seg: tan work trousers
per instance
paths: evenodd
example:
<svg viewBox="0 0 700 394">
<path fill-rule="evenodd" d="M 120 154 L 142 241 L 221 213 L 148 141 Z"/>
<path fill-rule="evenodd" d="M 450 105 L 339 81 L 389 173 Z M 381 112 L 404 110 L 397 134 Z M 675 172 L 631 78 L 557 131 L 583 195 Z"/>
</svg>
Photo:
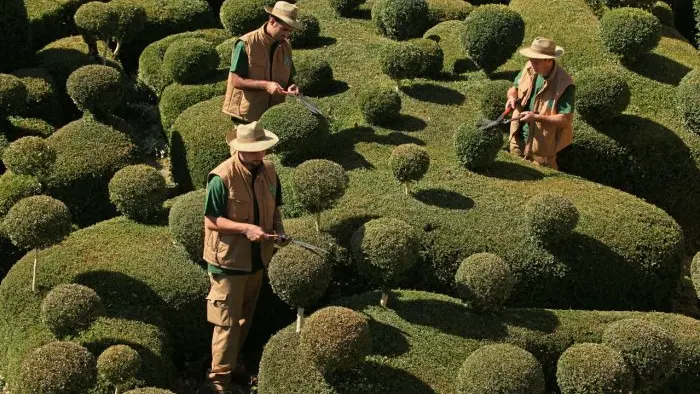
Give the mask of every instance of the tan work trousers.
<svg viewBox="0 0 700 394">
<path fill-rule="evenodd" d="M 253 274 L 245 275 L 228 275 L 210 274 L 210 291 L 207 297 L 207 320 L 214 325 L 212 340 L 212 363 L 208 378 L 215 387 L 220 390 L 227 390 L 231 383 L 231 374 L 236 367 L 240 349 L 248 335 L 263 279 L 263 269 Z"/>
<path fill-rule="evenodd" d="M 545 157 L 541 156 L 537 156 L 525 157 L 524 154 L 526 144 L 523 138 L 515 134 L 510 140 L 509 147 L 510 153 L 519 157 L 526 159 L 539 166 L 548 167 L 553 169 L 558 170 L 558 165 L 556 159 L 556 155 L 549 156 Z"/>
</svg>

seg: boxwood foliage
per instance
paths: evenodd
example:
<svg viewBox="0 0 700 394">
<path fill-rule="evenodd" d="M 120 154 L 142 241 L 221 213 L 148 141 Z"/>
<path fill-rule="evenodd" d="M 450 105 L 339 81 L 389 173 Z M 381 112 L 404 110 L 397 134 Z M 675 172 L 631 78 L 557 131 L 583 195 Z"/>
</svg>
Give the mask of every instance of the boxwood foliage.
<svg viewBox="0 0 700 394">
<path fill-rule="evenodd" d="M 293 307 L 302 308 L 308 308 L 314 305 L 324 294 L 330 282 L 332 275 L 332 267 L 323 256 L 295 244 L 290 244 L 277 252 L 273 257 L 267 271 L 273 291 L 286 303 Z"/>
<path fill-rule="evenodd" d="M 623 112 L 629 104 L 631 96 L 630 89 L 622 71 L 616 68 L 608 67 L 595 67 L 582 71 L 576 75 L 576 109 L 581 116 L 591 123 L 598 123 L 608 121 Z"/>
<path fill-rule="evenodd" d="M 318 39 L 320 34 L 320 23 L 316 17 L 307 13 L 300 13 L 297 20 L 304 25 L 301 29 L 295 29 L 290 36 L 290 42 L 294 48 L 301 48 L 312 47 Z"/>
<path fill-rule="evenodd" d="M 496 255 L 489 253 L 477 253 L 467 258 L 460 264 L 455 277 L 457 292 L 461 299 L 477 311 L 488 311 L 499 310 L 507 300 L 513 288 L 513 275 L 507 263 Z"/>
<path fill-rule="evenodd" d="M 686 74 L 679 84 L 676 91 L 676 107 L 682 118 L 684 124 L 687 130 L 700 135 L 700 110 L 697 105 L 693 105 L 700 99 L 700 71 L 693 70 Z"/>
<path fill-rule="evenodd" d="M 119 17 L 109 5 L 109 4 L 98 1 L 92 1 L 84 4 L 79 7 L 75 14 L 74 19 L 77 29 L 83 36 L 89 46 L 94 46 L 96 40 L 101 40 L 105 41 L 114 36 L 119 21 Z"/>
<path fill-rule="evenodd" d="M 634 60 L 638 55 L 643 54 L 652 50 L 657 46 L 661 38 L 661 25 L 659 21 L 655 16 L 648 12 L 637 8 L 625 7 L 615 9 L 605 13 L 601 19 L 600 26 L 600 33 L 604 44 L 610 52 L 619 56 L 625 60 Z"/>
<path fill-rule="evenodd" d="M 137 221 L 152 221 L 158 217 L 162 211 L 163 204 L 166 199 L 166 189 L 165 180 L 159 171 L 148 165 L 140 164 L 124 167 L 115 173 L 108 185 L 111 202 L 116 206 L 117 210 L 125 216 Z"/>
<path fill-rule="evenodd" d="M 696 292 L 696 293 L 700 295 L 700 252 L 695 254 L 692 260 L 690 269 L 691 279 Z M 1 182 L 1 177 L 0 180 Z"/>
<path fill-rule="evenodd" d="M 633 376 L 631 371 L 620 351 L 607 345 L 594 343 L 579 343 L 568 348 L 560 357 L 557 363 L 556 377 L 558 386 L 563 394 L 611 393 L 618 392 L 630 392 L 633 388 Z"/>
<path fill-rule="evenodd" d="M 269 5 L 273 5 L 275 1 L 267 0 L 226 0 L 222 5 L 220 11 L 220 19 L 222 24 L 230 35 L 242 35 L 258 28 L 267 20 L 269 15 L 264 11 L 264 6 Z"/>
<path fill-rule="evenodd" d="M 1 175 L 0 176 L 0 217 L 5 216 L 11 207 L 20 200 L 26 197 L 39 194 L 41 193 L 41 184 L 35 177 L 26 175 L 18 175 L 8 171 Z"/>
<path fill-rule="evenodd" d="M 535 196 L 528 200 L 524 210 L 526 223 L 529 235 L 538 241 L 550 244 L 559 242 L 569 237 L 579 221 L 579 213 L 575 205 L 568 199 L 561 195 L 550 193 L 543 193 Z"/>
<path fill-rule="evenodd" d="M 101 298 L 93 289 L 79 284 L 60 284 L 52 289 L 46 296 L 41 304 L 41 320 L 57 338 L 63 338 L 76 335 L 89 327 L 94 323 L 96 319 L 104 314 L 105 308 Z"/>
<path fill-rule="evenodd" d="M 103 379 L 110 384 L 118 388 L 123 388 L 122 386 L 133 383 L 142 365 L 142 359 L 138 352 L 128 345 L 112 345 L 101 353 L 97 360 L 97 370 L 99 377 Z"/>
<path fill-rule="evenodd" d="M 21 79 L 9 74 L 0 74 L 0 119 L 19 112 L 24 108 L 27 97 L 27 90 Z"/>
<path fill-rule="evenodd" d="M 52 125 L 41 119 L 33 118 L 26 118 L 18 116 L 9 116 L 4 126 L 6 127 L 3 134 L 5 138 L 9 137 L 11 139 L 18 139 L 27 136 L 32 136 L 45 138 L 51 135 L 56 129 Z"/>
<path fill-rule="evenodd" d="M 426 0 L 379 0 L 374 3 L 371 13 L 373 22 L 381 34 L 395 40 L 403 40 L 416 37 L 420 37 L 428 27 L 429 17 L 428 4 Z"/>
<path fill-rule="evenodd" d="M 194 83 L 199 81 L 214 71 L 217 67 L 219 63 L 219 58 L 214 45 L 207 41 L 196 38 L 183 38 L 172 43 L 164 53 L 162 66 L 167 74 L 168 72 L 173 80 L 183 84 Z"/>
<path fill-rule="evenodd" d="M 216 50 L 219 56 L 220 60 L 218 69 L 230 70 L 231 63 L 234 46 L 237 41 L 238 41 L 238 37 L 234 36 L 225 40 L 216 46 Z"/>
<path fill-rule="evenodd" d="M 459 163 L 464 167 L 470 170 L 480 170 L 485 168 L 494 162 L 497 154 L 503 144 L 503 137 L 500 131 L 492 129 L 488 130 L 478 130 L 482 122 L 468 121 L 458 128 L 454 134 L 455 148 Z"/>
<path fill-rule="evenodd" d="M 396 89 L 386 86 L 375 86 L 358 92 L 358 101 L 361 112 L 365 121 L 372 125 L 390 125 L 399 119 L 401 108 L 401 98 Z"/>
<path fill-rule="evenodd" d="M 506 91 L 514 85 L 511 81 L 499 80 L 494 81 L 489 81 L 482 86 L 479 96 L 480 100 L 479 108 L 482 116 L 486 119 L 491 120 L 495 120 L 505 110 L 506 96 Z M 508 124 L 503 126 L 507 128 Z M 578 107 L 578 100 L 577 102 L 577 109 Z"/>
<path fill-rule="evenodd" d="M 423 53 L 423 58 L 421 67 L 419 72 L 419 76 L 427 78 L 435 77 L 439 76 L 442 71 L 444 59 L 444 55 L 442 50 L 436 41 L 429 39 L 418 38 L 418 39 L 411 40 L 411 43 L 418 47 Z"/>
<path fill-rule="evenodd" d="M 2 3 L 0 10 L 0 35 L 3 39 L 0 43 L 0 51 L 3 55 L 0 61 L 0 72 L 9 72 L 19 68 L 24 64 L 28 62 L 31 52 L 30 41 L 31 36 L 28 16 L 24 1 L 22 0 L 7 0 Z"/>
<path fill-rule="evenodd" d="M 663 1 L 656 1 L 653 5 L 651 9 L 651 13 L 656 16 L 659 21 L 662 25 L 670 27 L 674 27 L 674 11 L 670 5 Z"/>
<path fill-rule="evenodd" d="M 30 175 L 42 180 L 48 176 L 56 160 L 56 153 L 42 138 L 30 136 L 28 137 L 23 137 L 11 143 L 4 151 L 2 155 L 3 162 L 8 170 L 21 175 Z"/>
<path fill-rule="evenodd" d="M 310 54 L 306 56 L 301 56 L 295 59 L 294 65 L 297 73 L 293 79 L 303 94 L 311 96 L 319 96 L 328 92 L 332 86 L 333 78 L 333 71 L 328 61 L 314 54 Z"/>
<path fill-rule="evenodd" d="M 365 1 L 363 0 L 328 0 L 330 6 L 331 6 L 338 16 L 350 16 L 358 10 L 360 5 Z"/>
<path fill-rule="evenodd" d="M 5 217 L 1 227 L 14 244 L 22 249 L 41 249 L 59 242 L 67 236 L 71 229 L 71 216 L 66 206 L 60 201 L 46 195 L 37 195 L 24 198 L 12 206 Z"/>
<path fill-rule="evenodd" d="M 461 0 L 428 0 L 428 8 L 431 25 L 435 25 L 442 22 L 450 20 L 457 20 L 462 21 L 476 8 L 468 2 Z"/>
<path fill-rule="evenodd" d="M 27 91 L 27 96 L 26 103 L 20 111 L 19 115 L 29 118 L 39 118 L 44 120 L 52 125 L 56 125 L 60 124 L 63 118 L 60 102 L 59 91 L 51 74 L 45 68 L 28 68 L 14 71 L 13 74 L 21 79 Z"/>
<path fill-rule="evenodd" d="M 174 394 L 173 392 L 168 390 L 152 387 L 148 387 L 144 388 L 139 388 L 127 391 L 123 394 Z"/>
<path fill-rule="evenodd" d="M 228 71 L 222 71 L 212 75 L 196 84 L 184 84 L 174 83 L 166 87 L 162 92 L 158 105 L 160 112 L 161 123 L 167 137 L 170 135 L 172 125 L 182 112 L 193 105 L 225 94 L 227 82 L 226 79 Z"/>
<path fill-rule="evenodd" d="M 40 394 L 58 393 L 75 394 L 87 392 L 96 383 L 96 371 L 95 358 L 90 351 L 77 343 L 65 341 L 66 342 L 51 342 L 32 351 L 23 362 L 17 385 L 17 392 L 21 394 L 35 393 Z M 37 368 L 42 371 L 41 375 L 36 373 Z"/>
<path fill-rule="evenodd" d="M 465 54 L 460 42 L 460 37 L 463 24 L 463 20 L 449 20 L 438 24 L 426 31 L 423 37 L 434 40 L 439 40 L 438 43 L 443 53 L 443 72 L 451 74 L 454 73 L 460 73 L 466 71 L 468 63 L 465 58 Z"/>
<path fill-rule="evenodd" d="M 202 222 L 203 218 L 202 208 L 205 203 L 206 193 L 206 189 L 199 189 L 179 196 L 169 211 L 169 228 L 174 240 L 183 246 L 193 261 L 199 261 L 203 255 L 204 231 Z"/>
<path fill-rule="evenodd" d="M 81 111 L 97 115 L 110 114 L 121 105 L 125 90 L 125 84 L 121 74 L 119 71 L 111 67 L 100 65 L 88 65 L 82 67 L 71 73 L 67 81 L 67 91 L 73 101 Z"/>
<path fill-rule="evenodd" d="M 391 43 L 387 46 L 380 59 L 382 72 L 394 80 L 399 81 L 402 79 L 412 79 L 421 76 L 421 72 L 425 69 L 425 58 L 424 53 L 418 46 L 408 42 Z"/>
<path fill-rule="evenodd" d="M 430 158 L 427 150 L 419 145 L 413 144 L 402 144 L 393 149 L 389 159 L 389 163 L 395 179 L 401 183 L 407 185 L 406 191 L 408 192 L 408 184 L 411 182 L 416 182 L 420 180 L 428 170 L 430 163 Z"/>
</svg>

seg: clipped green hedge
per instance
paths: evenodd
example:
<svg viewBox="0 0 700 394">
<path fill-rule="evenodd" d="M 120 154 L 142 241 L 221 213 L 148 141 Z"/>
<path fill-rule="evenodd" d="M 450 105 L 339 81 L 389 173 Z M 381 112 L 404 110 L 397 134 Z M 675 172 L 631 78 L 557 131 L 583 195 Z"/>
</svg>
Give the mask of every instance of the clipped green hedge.
<svg viewBox="0 0 700 394">
<path fill-rule="evenodd" d="M 327 92 L 332 88 L 333 76 L 333 71 L 328 61 L 314 54 L 308 54 L 310 55 L 298 57 L 294 62 L 296 73 L 294 80 L 302 93 L 311 96 L 319 96 Z"/>
<path fill-rule="evenodd" d="M 459 127 L 454 134 L 455 147 L 459 163 L 464 167 L 470 170 L 479 170 L 487 167 L 494 162 L 497 154 L 503 144 L 503 136 L 497 129 L 483 130 L 479 130 L 480 123 L 469 122 Z"/>
<path fill-rule="evenodd" d="M 486 311 L 499 310 L 509 297 L 513 287 L 513 275 L 507 263 L 497 256 L 490 253 L 477 253 L 467 258 L 460 264 L 455 277 L 457 292 L 461 299 L 477 311 Z"/>
<path fill-rule="evenodd" d="M 670 27 L 674 27 L 674 11 L 670 5 L 663 1 L 656 1 L 653 5 L 650 11 L 659 20 L 662 25 Z"/>
<path fill-rule="evenodd" d="M 64 203 L 51 197 L 43 195 L 36 195 L 24 198 L 12 206 L 5 217 L 2 226 L 2 230 L 15 245 L 22 249 L 41 249 L 59 242 L 71 232 L 71 215 Z"/>
<path fill-rule="evenodd" d="M 630 369 L 620 351 L 607 345 L 594 343 L 580 343 L 572 346 L 565 351 L 558 360 L 556 373 L 557 383 L 563 394 L 613 393 L 618 392 L 630 392 L 633 388 L 633 377 Z"/>
<path fill-rule="evenodd" d="M 463 21 L 475 8 L 473 5 L 466 1 L 462 0 L 427 0 L 428 4 L 428 10 L 431 23 L 433 25 L 450 20 L 456 20 Z"/>
<path fill-rule="evenodd" d="M 425 61 L 424 52 L 417 46 L 409 42 L 390 43 L 382 54 L 381 59 L 381 68 L 382 72 L 394 80 L 409 79 L 415 78 L 420 76 L 423 69 L 425 69 Z"/>
<path fill-rule="evenodd" d="M 119 387 L 133 380 L 140 370 L 142 362 L 141 358 L 137 351 L 127 345 L 113 345 L 101 353 L 97 360 L 97 371 L 99 376 L 116 387 Z"/>
<path fill-rule="evenodd" d="M 338 16 L 350 16 L 354 13 L 358 11 L 359 7 L 365 0 L 328 0 L 329 5 L 331 6 Z"/>
<path fill-rule="evenodd" d="M 110 6 L 106 3 L 98 1 L 91 1 L 80 6 L 77 10 L 74 16 L 74 20 L 79 33 L 85 38 L 88 44 L 96 39 L 102 40 L 106 40 L 112 37 L 116 31 L 119 20 L 119 17 Z"/>
<path fill-rule="evenodd" d="M 676 107 L 682 118 L 684 124 L 687 130 L 700 135 L 700 108 L 696 104 L 700 98 L 700 71 L 693 70 L 686 74 L 679 84 L 676 91 Z"/>
<path fill-rule="evenodd" d="M 136 221 L 151 221 L 157 218 L 162 211 L 163 204 L 166 199 L 166 189 L 165 180 L 158 170 L 148 165 L 140 164 L 125 167 L 116 172 L 109 182 L 108 187 L 111 201 L 120 213 Z"/>
<path fill-rule="evenodd" d="M 330 282 L 332 274 L 332 267 L 325 260 L 323 256 L 300 246 L 290 244 L 277 252 L 273 257 L 267 271 L 272 289 L 283 301 L 293 307 L 308 308 L 317 302 L 324 294 Z"/>
<path fill-rule="evenodd" d="M 31 51 L 30 44 L 31 35 L 29 21 L 26 8 L 23 0 L 5 0 L 0 7 L 0 35 L 3 39 L 0 43 L 0 51 L 3 55 L 0 61 L 0 72 L 8 72 L 19 68 L 24 64 L 28 62 Z"/>
<path fill-rule="evenodd" d="M 422 51 L 423 55 L 422 67 L 419 72 L 419 76 L 427 78 L 439 76 L 443 68 L 444 54 L 438 43 L 433 40 L 420 38 L 410 41 Z"/>
<path fill-rule="evenodd" d="M 525 206 L 524 213 L 529 235 L 538 241 L 550 244 L 564 240 L 569 237 L 579 221 L 579 213 L 575 205 L 568 199 L 562 195 L 546 192 L 537 195 L 529 199 Z"/>
<path fill-rule="evenodd" d="M 375 125 L 390 125 L 399 118 L 401 109 L 401 98 L 397 91 L 390 87 L 377 86 L 361 91 L 358 96 L 359 107 L 365 121 L 370 124 Z"/>
<path fill-rule="evenodd" d="M 75 104 L 81 111 L 90 113 L 95 115 L 110 114 L 122 104 L 126 87 L 121 73 L 114 68 L 102 65 L 88 65 L 79 68 L 70 74 L 66 84 L 67 92 Z"/>
<path fill-rule="evenodd" d="M 300 29 L 294 29 L 291 34 L 289 40 L 294 48 L 304 48 L 313 46 L 318 39 L 320 34 L 320 24 L 318 19 L 313 15 L 305 13 L 300 13 L 297 19 L 304 26 Z"/>
<path fill-rule="evenodd" d="M 227 0 L 223 2 L 220 11 L 220 19 L 222 24 L 230 35 L 242 35 L 260 27 L 268 20 L 268 14 L 264 11 L 264 6 L 274 4 L 274 2 L 267 0 Z"/>
<path fill-rule="evenodd" d="M 437 24 L 426 31 L 422 37 L 432 39 L 439 39 L 439 45 L 443 53 L 443 71 L 450 74 L 455 73 L 459 73 L 465 71 L 465 54 L 460 42 L 460 36 L 463 25 L 463 21 L 454 20 L 450 20 Z"/>
<path fill-rule="evenodd" d="M 462 394 L 477 394 L 487 392 L 497 394 L 540 394 L 544 392 L 545 386 L 544 376 L 540 362 L 529 352 L 517 346 L 509 344 L 496 344 L 484 346 L 476 350 L 467 357 L 459 371 L 457 379 L 457 393 Z"/>
<path fill-rule="evenodd" d="M 170 134 L 170 129 L 175 121 L 181 113 L 191 106 L 218 96 L 226 94 L 226 76 L 229 72 L 221 72 L 213 75 L 197 84 L 184 84 L 174 83 L 166 87 L 161 94 L 158 107 L 160 111 L 161 123 L 168 137 Z"/>
<path fill-rule="evenodd" d="M 41 119 L 31 118 L 25 118 L 17 116 L 11 116 L 7 118 L 8 124 L 6 124 L 7 129 L 3 131 L 5 137 L 10 137 L 10 139 L 16 139 L 27 136 L 33 136 L 47 138 L 57 130 L 52 125 Z"/>
<path fill-rule="evenodd" d="M 18 175 L 8 171 L 1 175 L 0 176 L 0 217 L 5 216 L 9 210 L 15 203 L 24 198 L 41 193 L 41 184 L 37 179 L 31 176 L 23 175 Z"/>
<path fill-rule="evenodd" d="M 480 103 L 479 107 L 481 114 L 485 119 L 494 120 L 500 116 L 505 109 L 506 93 L 513 84 L 511 81 L 498 80 L 494 81 L 490 81 L 484 84 L 480 92 Z M 510 125 L 504 125 L 503 128 L 508 128 Z M 578 107 L 578 100 L 577 102 L 577 109 Z"/>
<path fill-rule="evenodd" d="M 179 196 L 169 211 L 169 228 L 174 240 L 183 246 L 193 261 L 199 261 L 203 255 L 204 232 L 203 223 L 203 207 L 205 203 L 206 193 L 206 189 L 199 189 Z"/>
<path fill-rule="evenodd" d="M 15 76 L 8 74 L 0 74 L 0 119 L 11 115 L 16 114 L 23 110 L 27 97 L 27 90 L 22 81 Z"/>
<path fill-rule="evenodd" d="M 95 357 L 85 348 L 76 343 L 66 341 L 64 342 L 52 342 L 36 349 L 23 361 L 22 366 L 15 393 L 24 394 L 47 394 L 56 393 L 75 394 L 84 393 L 94 385 L 96 380 L 96 372 Z M 41 370 L 40 375 L 35 372 Z"/>
<path fill-rule="evenodd" d="M 608 67 L 594 67 L 587 70 L 582 71 L 576 75 L 576 109 L 580 115 L 590 123 L 598 123 L 608 121 L 623 112 L 629 104 L 631 96 L 630 88 L 623 73 L 619 69 Z"/>
<path fill-rule="evenodd" d="M 28 68 L 14 71 L 13 74 L 21 79 L 27 90 L 27 97 L 26 104 L 19 115 L 29 118 L 39 118 L 44 120 L 53 125 L 60 124 L 63 118 L 58 90 L 55 82 L 48 70 L 41 68 Z"/>
<path fill-rule="evenodd" d="M 428 4 L 426 0 L 376 0 L 373 6 L 371 14 L 373 22 L 381 34 L 392 39 L 399 40 L 403 40 L 416 37 L 420 37 L 428 27 L 429 17 Z"/>
<path fill-rule="evenodd" d="M 104 314 L 105 309 L 101 299 L 97 293 L 91 288 L 77 284 L 60 284 L 52 289 L 46 296 L 41 304 L 41 320 L 57 338 L 63 338 L 69 336 L 74 336 L 92 325 L 96 319 Z"/>
<path fill-rule="evenodd" d="M 234 46 L 238 39 L 238 37 L 231 37 L 222 42 L 216 46 L 216 50 L 219 56 L 220 60 L 218 69 L 230 70 L 231 63 Z"/>
<path fill-rule="evenodd" d="M 629 60 L 635 59 L 638 55 L 649 52 L 657 46 L 661 38 L 661 24 L 655 16 L 648 12 L 637 8 L 624 7 L 615 9 L 605 13 L 601 19 L 600 26 L 601 37 L 608 50 L 624 59 Z"/>
<path fill-rule="evenodd" d="M 308 212 L 316 214 L 330 208 L 344 195 L 349 184 L 349 178 L 342 166 L 332 161 L 320 159 L 314 159 L 303 162 L 295 168 L 292 178 L 292 186 L 294 190 L 295 196 L 300 205 Z"/>
<path fill-rule="evenodd" d="M 172 43 L 164 53 L 162 66 L 174 81 L 183 84 L 190 84 L 200 81 L 215 70 L 219 63 L 219 57 L 214 45 L 207 41 L 196 38 L 183 38 Z"/>
<path fill-rule="evenodd" d="M 420 180 L 428 170 L 430 163 L 430 157 L 428 151 L 424 148 L 415 144 L 402 144 L 393 149 L 389 159 L 389 163 L 395 179 L 402 183 L 415 182 Z"/>
<path fill-rule="evenodd" d="M 48 176 L 56 160 L 56 153 L 42 138 L 33 136 L 20 138 L 9 145 L 4 151 L 2 155 L 2 159 L 7 169 L 17 174 L 24 175 L 30 175 L 42 180 Z"/>
</svg>

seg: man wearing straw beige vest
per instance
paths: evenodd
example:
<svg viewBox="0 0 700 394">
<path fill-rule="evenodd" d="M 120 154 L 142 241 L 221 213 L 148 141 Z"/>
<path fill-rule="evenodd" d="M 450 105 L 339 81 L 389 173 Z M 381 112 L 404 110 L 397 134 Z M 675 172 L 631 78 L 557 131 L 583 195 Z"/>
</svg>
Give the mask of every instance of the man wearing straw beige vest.
<svg viewBox="0 0 700 394">
<path fill-rule="evenodd" d="M 265 10 L 269 15 L 268 21 L 261 27 L 240 37 L 235 43 L 232 58 L 226 93 L 222 111 L 231 116 L 234 123 L 246 123 L 258 120 L 267 109 L 285 101 L 285 95 L 298 95 L 298 88 L 293 82 L 295 73 L 292 57 L 292 50 L 289 40 L 291 32 L 304 26 L 297 19 L 297 6 L 284 1 L 278 1 L 272 8 L 265 6 Z"/>
<path fill-rule="evenodd" d="M 514 108 L 510 132 L 509 147 L 512 154 L 531 161 L 537 165 L 558 169 L 556 158 L 557 153 L 572 143 L 573 134 L 573 119 L 575 88 L 573 79 L 556 61 L 565 51 L 552 40 L 538 37 L 534 39 L 531 46 L 520 50 L 520 54 L 530 59 L 515 79 L 513 87 L 508 90 L 506 108 Z"/>
<path fill-rule="evenodd" d="M 282 245 L 287 243 L 279 207 L 282 203 L 280 183 L 273 164 L 264 159 L 267 150 L 278 142 L 278 136 L 265 129 L 257 122 L 241 124 L 227 134 L 226 139 L 231 151 L 231 157 L 212 170 L 208 177 L 204 224 L 205 230 L 203 259 L 207 262 L 210 281 L 210 291 L 207 297 L 207 320 L 214 325 L 212 341 L 212 361 L 205 392 L 222 393 L 247 393 L 247 386 L 232 383 L 232 376 L 243 369 L 238 363 L 240 349 L 249 331 L 263 279 L 263 270 L 271 260 L 275 243 Z"/>
</svg>

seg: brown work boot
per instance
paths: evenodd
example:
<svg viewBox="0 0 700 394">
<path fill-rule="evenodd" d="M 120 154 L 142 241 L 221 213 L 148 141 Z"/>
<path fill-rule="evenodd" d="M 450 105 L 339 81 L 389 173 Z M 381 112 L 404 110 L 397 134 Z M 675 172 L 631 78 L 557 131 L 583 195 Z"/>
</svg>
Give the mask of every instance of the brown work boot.
<svg viewBox="0 0 700 394">
<path fill-rule="evenodd" d="M 239 394 L 235 390 L 233 391 L 229 389 L 224 389 L 214 384 L 210 381 L 206 381 L 198 388 L 197 394 Z"/>
</svg>

